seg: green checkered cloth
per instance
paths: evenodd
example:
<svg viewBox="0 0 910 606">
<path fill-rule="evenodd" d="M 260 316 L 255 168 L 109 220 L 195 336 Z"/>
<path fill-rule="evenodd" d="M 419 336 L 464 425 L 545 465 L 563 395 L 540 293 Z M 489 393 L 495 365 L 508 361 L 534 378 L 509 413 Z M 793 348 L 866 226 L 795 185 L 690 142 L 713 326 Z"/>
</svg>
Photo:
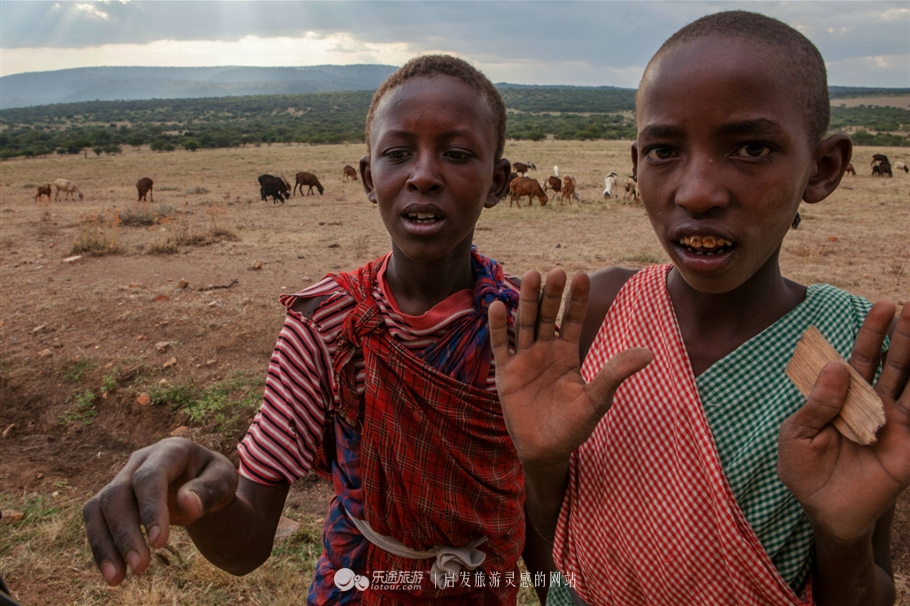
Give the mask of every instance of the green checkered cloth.
<svg viewBox="0 0 910 606">
<path fill-rule="evenodd" d="M 778 431 L 782 422 L 805 403 L 805 398 L 786 376 L 784 371 L 803 332 L 814 324 L 842 356 L 849 357 L 862 322 L 871 307 L 868 301 L 828 285 L 816 284 L 808 287 L 806 300 L 774 324 L 713 365 L 695 380 L 725 475 L 740 508 L 782 577 L 799 594 L 812 567 L 814 539 L 811 527 L 798 502 L 780 480 L 776 472 Z"/>
<path fill-rule="evenodd" d="M 814 543 L 811 527 L 799 504 L 777 476 L 777 437 L 781 423 L 805 403 L 805 399 L 783 372 L 803 331 L 814 324 L 842 356 L 849 357 L 858 331 L 871 306 L 868 301 L 828 285 L 815 284 L 808 287 L 805 300 L 774 324 L 713 365 L 696 379 L 696 384 L 726 477 L 740 508 L 779 572 L 797 593 L 801 592 L 812 566 Z M 572 606 L 572 599 L 565 587 L 550 587 L 546 606 Z"/>
</svg>

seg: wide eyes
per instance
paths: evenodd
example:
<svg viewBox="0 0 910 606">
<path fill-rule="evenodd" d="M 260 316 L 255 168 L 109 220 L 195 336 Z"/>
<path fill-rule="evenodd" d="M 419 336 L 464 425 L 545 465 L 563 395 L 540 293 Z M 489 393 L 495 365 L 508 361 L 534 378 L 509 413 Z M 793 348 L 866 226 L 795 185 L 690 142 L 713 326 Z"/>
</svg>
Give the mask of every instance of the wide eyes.
<svg viewBox="0 0 910 606">
<path fill-rule="evenodd" d="M 644 156 L 652 160 L 667 160 L 673 157 L 675 153 L 673 148 L 665 146 L 657 146 L 647 149 Z"/>
<path fill-rule="evenodd" d="M 771 149 L 768 145 L 761 143 L 750 143 L 737 148 L 734 152 L 734 157 L 745 158 L 760 158 L 766 156 L 771 153 Z"/>
</svg>

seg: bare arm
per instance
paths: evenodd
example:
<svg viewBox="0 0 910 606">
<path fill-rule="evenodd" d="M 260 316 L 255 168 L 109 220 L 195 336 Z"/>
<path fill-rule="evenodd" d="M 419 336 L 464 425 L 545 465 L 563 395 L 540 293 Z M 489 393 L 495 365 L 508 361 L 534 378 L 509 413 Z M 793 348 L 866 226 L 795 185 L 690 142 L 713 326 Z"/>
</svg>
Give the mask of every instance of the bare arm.
<svg viewBox="0 0 910 606">
<path fill-rule="evenodd" d="M 830 422 L 844 404 L 849 377 L 843 364 L 829 363 L 822 372 L 805 405 L 782 424 L 778 446 L 778 474 L 799 501 L 814 529 L 817 553 L 815 577 L 813 585 L 817 603 L 823 606 L 854 605 L 891 605 L 895 598 L 890 558 L 890 524 L 896 499 L 910 484 L 910 391 L 906 388 L 910 375 L 910 305 L 905 305 L 896 325 L 885 365 L 875 388 L 884 403 L 887 424 L 878 432 L 878 442 L 868 446 L 858 445 L 841 436 Z M 857 338 L 850 364 L 867 380 L 871 381 L 879 364 L 882 342 L 894 316 L 894 305 L 887 303 L 877 303 L 867 317 Z"/>
<path fill-rule="evenodd" d="M 136 575 L 147 570 L 151 557 L 149 546 L 157 549 L 167 544 L 171 524 L 185 526 L 202 553 L 220 567 L 237 575 L 252 571 L 267 558 L 288 489 L 288 484 L 268 488 L 242 479 L 238 491 L 238 474 L 226 457 L 185 439 L 170 438 L 134 453 L 122 471 L 84 506 L 83 513 L 87 533 L 95 561 L 108 585 L 118 585 L 124 580 L 128 567 Z M 140 524 L 145 528 L 148 541 L 142 535 Z"/>
</svg>

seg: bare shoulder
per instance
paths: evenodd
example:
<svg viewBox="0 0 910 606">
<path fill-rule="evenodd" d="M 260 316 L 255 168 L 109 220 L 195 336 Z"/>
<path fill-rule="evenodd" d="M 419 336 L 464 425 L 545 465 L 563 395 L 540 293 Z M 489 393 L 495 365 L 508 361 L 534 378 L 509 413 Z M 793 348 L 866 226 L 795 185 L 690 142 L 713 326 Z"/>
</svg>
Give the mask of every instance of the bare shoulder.
<svg viewBox="0 0 910 606">
<path fill-rule="evenodd" d="M 580 354 L 583 361 L 600 328 L 608 311 L 621 288 L 638 270 L 616 267 L 612 267 L 591 274 L 590 278 L 591 286 L 588 307 L 580 340 Z"/>
</svg>

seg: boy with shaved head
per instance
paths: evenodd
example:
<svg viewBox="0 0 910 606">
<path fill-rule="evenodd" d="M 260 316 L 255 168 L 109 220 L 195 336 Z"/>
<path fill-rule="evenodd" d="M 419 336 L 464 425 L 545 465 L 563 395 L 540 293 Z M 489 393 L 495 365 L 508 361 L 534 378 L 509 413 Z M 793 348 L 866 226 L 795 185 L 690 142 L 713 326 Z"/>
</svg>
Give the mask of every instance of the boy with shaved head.
<svg viewBox="0 0 910 606">
<path fill-rule="evenodd" d="M 894 328 L 894 306 L 886 301 L 875 304 L 824 284 L 800 285 L 780 275 L 780 246 L 801 202 L 818 203 L 835 190 L 851 157 L 851 140 L 842 134 L 826 138 L 828 101 L 824 62 L 814 45 L 792 27 L 759 14 L 735 11 L 706 16 L 680 30 L 661 47 L 646 69 L 637 98 L 638 137 L 631 150 L 643 201 L 654 230 L 673 263 L 637 271 L 614 268 L 573 279 L 558 337 L 553 329 L 566 277 L 561 271 L 550 272 L 540 300 L 540 276 L 532 272 L 523 278 L 516 354 L 508 352 L 505 309 L 495 304 L 490 311 L 498 387 L 509 430 L 525 471 L 528 517 L 573 588 L 574 603 L 659 606 L 702 605 L 892 604 L 895 598 L 889 536 L 895 501 L 910 483 L 910 306 L 906 305 Z M 784 370 L 802 333 L 813 324 L 869 383 L 876 377 L 890 325 L 893 339 L 875 388 L 884 403 L 887 421 L 872 445 L 860 445 L 841 436 L 831 423 L 845 402 L 849 379 L 844 363 L 826 365 L 807 400 L 787 378 Z M 569 599 L 564 591 L 551 591 L 548 604 Z"/>
</svg>

